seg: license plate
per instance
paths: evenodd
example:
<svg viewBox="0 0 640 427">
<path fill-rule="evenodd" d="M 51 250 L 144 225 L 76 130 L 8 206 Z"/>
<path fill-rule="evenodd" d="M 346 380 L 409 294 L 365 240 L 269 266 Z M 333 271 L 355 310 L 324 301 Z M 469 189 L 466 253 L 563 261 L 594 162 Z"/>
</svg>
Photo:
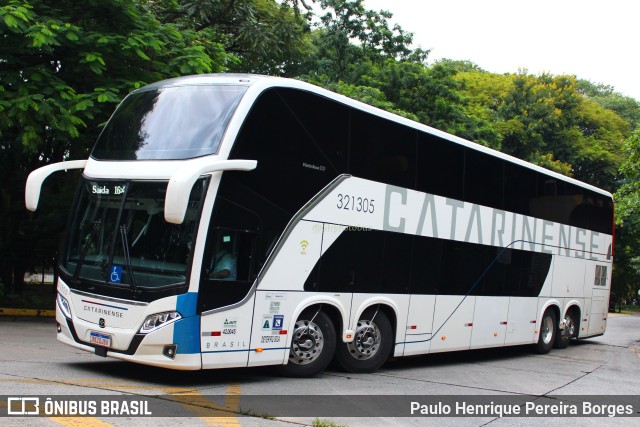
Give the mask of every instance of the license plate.
<svg viewBox="0 0 640 427">
<path fill-rule="evenodd" d="M 106 334 L 95 332 L 91 332 L 90 335 L 90 343 L 93 344 L 104 347 L 110 347 L 111 345 L 111 336 Z"/>
</svg>

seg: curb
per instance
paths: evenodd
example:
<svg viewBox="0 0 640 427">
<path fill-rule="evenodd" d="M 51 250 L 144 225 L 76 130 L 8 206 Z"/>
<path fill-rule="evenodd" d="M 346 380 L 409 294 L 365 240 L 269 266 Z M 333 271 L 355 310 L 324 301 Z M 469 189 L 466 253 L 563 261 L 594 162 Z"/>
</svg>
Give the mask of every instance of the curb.
<svg viewBox="0 0 640 427">
<path fill-rule="evenodd" d="M 55 317 L 55 310 L 26 309 L 6 308 L 0 308 L 0 316 L 17 316 L 40 317 Z"/>
</svg>

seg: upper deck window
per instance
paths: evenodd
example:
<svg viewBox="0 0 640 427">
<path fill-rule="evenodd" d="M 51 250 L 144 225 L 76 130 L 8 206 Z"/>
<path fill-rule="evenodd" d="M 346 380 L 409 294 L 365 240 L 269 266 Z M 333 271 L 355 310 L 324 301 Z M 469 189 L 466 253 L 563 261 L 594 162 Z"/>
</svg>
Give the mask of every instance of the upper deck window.
<svg viewBox="0 0 640 427">
<path fill-rule="evenodd" d="M 107 124 L 97 141 L 91 156 L 98 160 L 176 160 L 193 158 L 217 153 L 225 129 L 247 87 L 243 86 L 215 85 L 207 85 L 169 87 L 145 90 L 133 93 L 124 99 Z"/>
</svg>

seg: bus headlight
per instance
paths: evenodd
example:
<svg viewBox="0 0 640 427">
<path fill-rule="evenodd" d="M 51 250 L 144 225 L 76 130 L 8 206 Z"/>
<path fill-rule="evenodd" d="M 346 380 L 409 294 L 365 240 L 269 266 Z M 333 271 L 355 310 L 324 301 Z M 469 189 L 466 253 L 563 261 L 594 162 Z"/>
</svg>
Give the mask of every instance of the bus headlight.
<svg viewBox="0 0 640 427">
<path fill-rule="evenodd" d="M 164 312 L 150 315 L 145 319 L 141 328 L 140 333 L 146 334 L 166 325 L 172 323 L 181 318 L 181 315 L 176 311 L 169 312 Z"/>
<path fill-rule="evenodd" d="M 66 298 L 64 298 L 59 292 L 57 295 L 57 303 L 60 310 L 66 318 L 70 319 L 72 318 L 71 309 L 69 304 Z"/>
</svg>

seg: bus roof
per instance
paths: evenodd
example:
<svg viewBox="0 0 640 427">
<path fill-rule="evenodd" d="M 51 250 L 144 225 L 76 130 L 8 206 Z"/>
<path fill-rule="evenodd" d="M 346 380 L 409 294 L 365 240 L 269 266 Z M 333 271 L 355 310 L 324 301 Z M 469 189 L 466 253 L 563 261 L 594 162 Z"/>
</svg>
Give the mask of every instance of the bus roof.
<svg viewBox="0 0 640 427">
<path fill-rule="evenodd" d="M 222 73 L 185 76 L 161 81 L 142 87 L 135 92 L 172 86 L 215 85 L 241 85 L 250 86 L 245 97 L 250 104 L 265 90 L 278 87 L 298 89 L 316 94 L 333 100 L 354 108 L 436 136 L 452 142 L 528 168 L 547 175 L 582 187 L 612 197 L 611 193 L 599 188 L 528 162 L 440 130 L 369 105 L 303 81 L 286 78 L 251 74 L 240 74 Z"/>
</svg>

